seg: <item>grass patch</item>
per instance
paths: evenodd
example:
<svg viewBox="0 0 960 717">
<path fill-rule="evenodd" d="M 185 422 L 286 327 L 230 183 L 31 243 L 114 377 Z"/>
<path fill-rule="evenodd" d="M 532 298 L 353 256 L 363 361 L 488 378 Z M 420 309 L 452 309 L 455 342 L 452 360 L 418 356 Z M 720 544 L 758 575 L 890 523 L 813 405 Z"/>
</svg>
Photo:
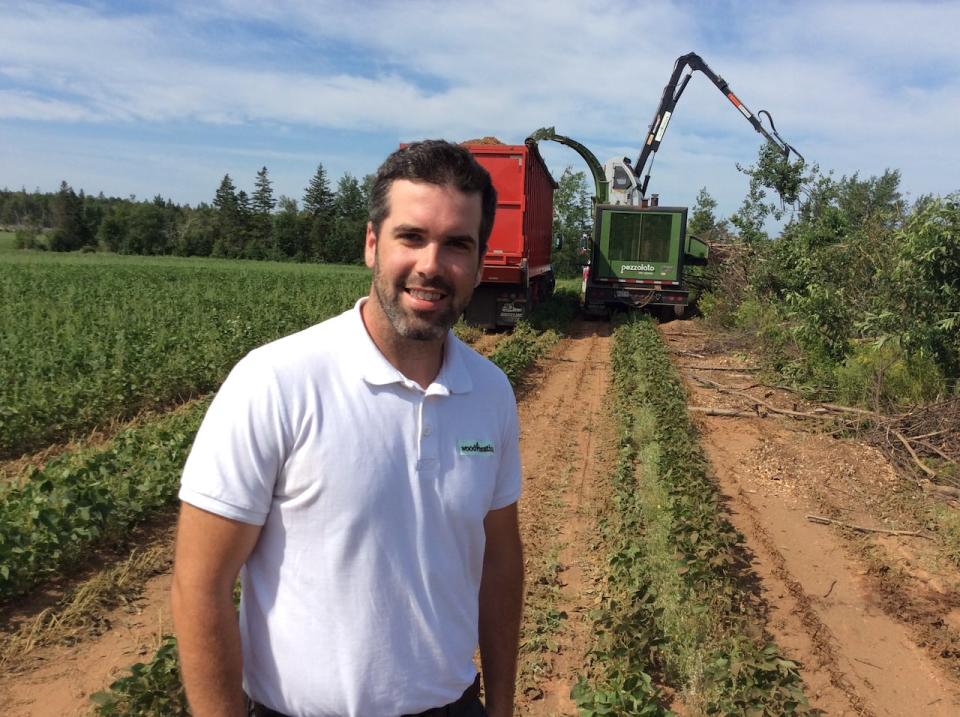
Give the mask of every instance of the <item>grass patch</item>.
<svg viewBox="0 0 960 717">
<path fill-rule="evenodd" d="M 937 504 L 932 507 L 932 519 L 935 525 L 943 553 L 953 565 L 960 567 L 960 511 L 949 506 Z"/>
<path fill-rule="evenodd" d="M 670 715 L 653 675 L 678 689 L 689 713 L 709 715 L 811 715 L 796 664 L 784 658 L 764 632 L 755 599 L 750 594 L 748 568 L 741 551 L 742 538 L 723 517 L 717 490 L 707 476 L 707 464 L 687 415 L 685 393 L 651 321 L 635 317 L 616 329 L 613 359 L 615 400 L 620 421 L 619 461 L 613 476 L 614 492 L 612 509 L 602 529 L 610 549 L 607 596 L 597 614 L 598 643 L 592 654 L 588 673 L 573 692 L 582 715 Z"/>
</svg>

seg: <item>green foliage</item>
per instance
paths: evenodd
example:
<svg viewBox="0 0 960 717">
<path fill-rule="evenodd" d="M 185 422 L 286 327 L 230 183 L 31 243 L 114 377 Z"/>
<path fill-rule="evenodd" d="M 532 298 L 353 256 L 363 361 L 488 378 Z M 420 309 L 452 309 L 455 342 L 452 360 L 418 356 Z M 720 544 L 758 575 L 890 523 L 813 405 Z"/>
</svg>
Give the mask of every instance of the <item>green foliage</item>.
<svg viewBox="0 0 960 717">
<path fill-rule="evenodd" d="M 67 262 L 52 255 L 4 254 L 0 268 L 0 372 L 5 380 L 0 385 L 0 456 L 11 456 L 89 431 L 99 425 L 216 389 L 235 362 L 254 347 L 306 327 L 346 309 L 369 288 L 367 269 L 195 260 L 154 260 L 72 256 Z"/>
<path fill-rule="evenodd" d="M 74 251 L 93 243 L 95 233 L 88 215 L 85 196 L 82 191 L 79 196 L 64 180 L 52 203 L 53 227 L 49 242 L 49 248 L 54 251 Z"/>
<path fill-rule="evenodd" d="M 91 547 L 110 541 L 122 541 L 132 528 L 151 518 L 158 510 L 175 504 L 181 470 L 207 404 L 203 402 L 154 422 L 121 432 L 107 445 L 79 454 L 66 454 L 50 461 L 41 469 L 32 468 L 17 482 L 3 487 L 0 508 L 0 601 L 6 601 L 25 592 L 46 578 L 57 575 L 89 554 Z"/>
<path fill-rule="evenodd" d="M 39 230 L 33 227 L 17 229 L 14 235 L 14 248 L 24 250 L 46 250 L 48 246 L 46 238 Z"/>
<path fill-rule="evenodd" d="M 303 199 L 303 208 L 306 213 L 315 218 L 327 215 L 332 212 L 334 196 L 330 188 L 329 182 L 325 168 L 320 162 L 305 191 Z"/>
<path fill-rule="evenodd" d="M 692 235 L 709 242 L 714 240 L 727 231 L 728 227 L 728 220 L 719 220 L 716 216 L 717 202 L 709 193 L 706 187 L 702 187 L 699 191 L 687 225 L 687 234 Z"/>
<path fill-rule="evenodd" d="M 592 194 L 583 171 L 573 172 L 571 168 L 567 167 L 557 182 L 557 187 L 554 191 L 554 210 L 553 231 L 554 237 L 561 240 L 561 247 L 553 253 L 552 262 L 556 276 L 566 278 L 580 276 L 582 263 L 583 236 L 591 237 L 593 228 L 592 205 Z"/>
<path fill-rule="evenodd" d="M 751 178 L 748 193 L 737 212 L 730 219 L 731 224 L 737 229 L 741 240 L 749 245 L 753 245 L 769 238 L 764 228 L 767 217 L 771 215 L 773 208 L 766 200 L 766 193 L 756 178 Z"/>
<path fill-rule="evenodd" d="M 557 340 L 556 334 L 549 332 L 541 334 L 534 329 L 526 321 L 520 321 L 514 328 L 510 336 L 499 343 L 490 360 L 503 370 L 512 384 L 516 385 L 530 364 L 552 346 Z"/>
<path fill-rule="evenodd" d="M 895 341 L 857 345 L 836 369 L 837 400 L 848 405 L 866 405 L 880 411 L 907 407 L 934 400 L 943 394 L 945 389 L 943 376 L 932 358 L 919 354 L 910 354 Z"/>
<path fill-rule="evenodd" d="M 889 322 L 908 348 L 935 357 L 939 365 L 951 376 L 960 376 L 960 192 L 944 198 L 929 199 L 921 202 L 896 235 L 898 247 L 892 277 L 895 287 L 893 292 L 903 310 L 898 321 Z"/>
<path fill-rule="evenodd" d="M 742 292 L 734 284 L 717 282 L 724 294 L 707 298 L 705 305 L 727 320 L 737 315 L 740 324 L 762 331 L 767 363 L 784 372 L 790 381 L 828 394 L 838 390 L 843 399 L 885 407 L 934 398 L 960 373 L 960 195 L 922 199 L 908 212 L 899 191 L 899 172 L 890 170 L 871 178 L 823 176 L 815 167 L 801 179 L 804 199 L 778 239 L 766 241 L 762 225 L 776 210 L 765 198 L 764 186 L 778 181 L 769 156 L 762 154 L 756 166 L 745 170 L 751 177 L 750 193 L 740 210 L 731 220 L 749 247 L 748 259 L 739 265 L 750 291 Z M 769 306 L 762 318 L 756 309 L 761 305 Z M 744 312 L 732 308 L 744 301 Z"/>
<path fill-rule="evenodd" d="M 556 344 L 560 336 L 578 313 L 578 296 L 574 291 L 562 287 L 551 297 L 537 306 L 526 321 L 519 322 L 512 331 L 511 335 L 499 343 L 490 359 L 503 370 L 512 384 L 517 385 L 530 364 Z"/>
<path fill-rule="evenodd" d="M 186 717 L 190 714 L 179 674 L 179 663 L 175 638 L 168 635 L 163 638 L 163 643 L 149 663 L 137 663 L 130 668 L 130 673 L 114 681 L 108 690 L 92 694 L 91 699 L 97 707 L 96 714 L 100 717 Z"/>
<path fill-rule="evenodd" d="M 367 221 L 367 194 L 362 184 L 347 172 L 339 181 L 332 205 L 332 218 L 328 230 L 328 234 L 323 241 L 322 255 L 325 260 L 336 263 L 363 263 L 365 234 Z"/>
<path fill-rule="evenodd" d="M 158 196 L 151 201 L 139 202 L 132 195 L 128 198 L 86 197 L 82 191 L 78 195 L 64 182 L 57 193 L 0 190 L 0 226 L 8 225 L 24 232 L 20 248 L 65 251 L 93 251 L 98 247 L 116 253 L 154 255 L 207 256 L 264 260 L 286 259 L 332 263 L 360 263 L 366 218 L 366 199 L 373 178 L 365 177 L 362 183 L 347 172 L 338 182 L 337 191 L 331 191 L 328 176 L 320 164 L 306 191 L 302 213 L 290 198 L 276 200 L 266 166 L 257 171 L 252 195 L 239 188 L 229 174 L 224 176 L 215 193 L 212 206 L 202 203 L 195 208 L 177 205 Z"/>
<path fill-rule="evenodd" d="M 750 599 L 748 564 L 741 552 L 741 536 L 724 520 L 717 490 L 707 477 L 707 466 L 686 413 L 685 393 L 651 321 L 639 318 L 616 329 L 613 357 L 615 401 L 621 432 L 619 459 L 614 475 L 613 510 L 604 531 L 611 549 L 607 596 L 596 617 L 597 638 L 590 679 L 579 682 L 574 694 L 582 714 L 667 714 L 650 675 L 657 674 L 683 691 L 685 703 L 696 714 L 810 715 L 796 665 L 780 656 L 779 651 L 761 632 L 762 618 Z"/>
<path fill-rule="evenodd" d="M 759 181 L 760 185 L 776 191 L 780 198 L 782 204 L 794 204 L 799 200 L 801 191 L 808 178 L 804 176 L 805 164 L 803 160 L 792 162 L 787 159 L 779 148 L 770 142 L 765 142 L 759 151 L 758 160 L 752 175 Z"/>
</svg>

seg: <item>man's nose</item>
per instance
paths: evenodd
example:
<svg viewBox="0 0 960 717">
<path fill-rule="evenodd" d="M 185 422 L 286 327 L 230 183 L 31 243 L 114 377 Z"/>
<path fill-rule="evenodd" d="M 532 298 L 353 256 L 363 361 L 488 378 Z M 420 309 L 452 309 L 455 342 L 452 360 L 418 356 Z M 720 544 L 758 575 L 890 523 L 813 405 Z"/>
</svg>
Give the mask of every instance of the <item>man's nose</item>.
<svg viewBox="0 0 960 717">
<path fill-rule="evenodd" d="M 420 247 L 418 251 L 415 269 L 418 274 L 425 276 L 434 276 L 439 272 L 440 264 L 440 254 L 441 248 L 438 242 L 428 242 Z"/>
</svg>

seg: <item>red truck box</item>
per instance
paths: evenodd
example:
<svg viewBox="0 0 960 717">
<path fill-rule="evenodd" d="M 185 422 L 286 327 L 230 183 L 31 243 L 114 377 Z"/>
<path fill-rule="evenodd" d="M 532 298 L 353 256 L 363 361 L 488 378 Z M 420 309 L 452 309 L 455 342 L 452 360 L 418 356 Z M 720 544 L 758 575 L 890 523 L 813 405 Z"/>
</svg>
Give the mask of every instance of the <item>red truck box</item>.
<svg viewBox="0 0 960 717">
<path fill-rule="evenodd" d="M 490 174 L 498 195 L 496 215 L 484 263 L 481 283 L 465 313 L 467 322 L 484 327 L 511 326 L 526 315 L 533 306 L 552 294 L 555 282 L 551 261 L 553 238 L 553 193 L 556 185 L 535 145 L 474 144 L 469 142 L 464 144 Z"/>
</svg>

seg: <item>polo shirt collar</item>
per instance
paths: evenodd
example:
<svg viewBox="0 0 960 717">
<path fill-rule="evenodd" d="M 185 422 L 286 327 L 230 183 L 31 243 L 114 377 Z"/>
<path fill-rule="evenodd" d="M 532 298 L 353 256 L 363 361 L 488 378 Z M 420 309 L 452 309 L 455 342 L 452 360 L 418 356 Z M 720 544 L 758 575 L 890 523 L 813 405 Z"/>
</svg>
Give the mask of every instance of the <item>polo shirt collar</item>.
<svg viewBox="0 0 960 717">
<path fill-rule="evenodd" d="M 421 390 L 416 383 L 405 376 L 386 359 L 367 332 L 361 316 L 361 307 L 369 297 L 363 297 L 357 301 L 351 312 L 351 319 L 356 333 L 355 338 L 357 351 L 355 356 L 365 381 L 372 385 L 386 385 L 397 383 Z M 449 330 L 445 339 L 443 360 L 439 373 L 430 386 L 425 391 L 425 395 L 446 395 L 471 392 L 473 385 L 463 354 L 465 347 Z"/>
</svg>

